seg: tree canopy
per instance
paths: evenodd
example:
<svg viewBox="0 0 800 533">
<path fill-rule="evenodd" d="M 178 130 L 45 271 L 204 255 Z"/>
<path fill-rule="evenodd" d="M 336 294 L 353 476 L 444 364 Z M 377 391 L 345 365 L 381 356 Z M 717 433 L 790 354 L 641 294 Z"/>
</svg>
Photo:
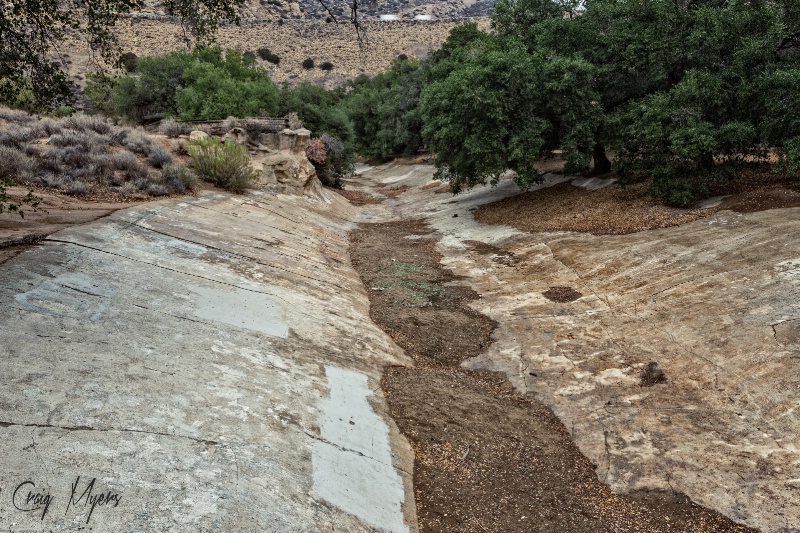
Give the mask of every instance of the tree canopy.
<svg viewBox="0 0 800 533">
<path fill-rule="evenodd" d="M 503 0 L 497 4 L 491 32 L 480 32 L 473 23 L 453 29 L 447 42 L 423 65 L 428 74 L 420 98 L 423 139 L 436 154 L 440 175 L 449 179 L 454 190 L 497 179 L 507 169 L 514 170 L 521 187 L 537 182 L 533 161 L 560 146 L 566 156 L 569 172 L 604 173 L 611 170 L 610 152 L 617 172 L 626 179 L 653 177 L 652 192 L 673 205 L 687 205 L 706 192 L 710 183 L 731 178 L 744 163 L 767 159 L 766 147 L 778 148 L 790 169 L 800 138 L 800 23 L 796 1 L 767 0 L 588 0 L 579 12 L 573 4 L 548 0 Z"/>
<path fill-rule="evenodd" d="M 330 91 L 308 84 L 278 89 L 254 62 L 254 54 L 206 47 L 153 58 L 124 58 L 129 75 L 112 81 L 97 75 L 88 87 L 88 99 L 109 111 L 138 120 L 159 115 L 208 120 L 227 116 L 296 112 L 315 136 L 327 135 L 346 170 L 355 152 L 378 158 L 412 154 L 424 146 L 435 153 L 439 177 L 449 180 L 454 191 L 497 180 L 510 169 L 523 189 L 541 180 L 534 162 L 560 148 L 570 173 L 603 174 L 613 170 L 626 181 L 651 177 L 651 192 L 672 205 L 687 205 L 708 192 L 710 184 L 734 178 L 744 166 L 773 159 L 777 148 L 781 172 L 800 174 L 800 4 L 795 0 L 499 0 L 488 32 L 469 22 L 453 28 L 446 42 L 423 61 L 398 57 L 384 73 L 360 77 Z M 0 99 L 20 98 L 53 104 L 68 96 L 68 81 L 51 59 L 55 40 L 70 30 L 90 36 L 98 56 L 116 58 L 112 26 L 120 15 L 138 7 L 140 0 L 104 0 L 100 2 L 27 0 L 0 7 Z M 194 41 L 204 41 L 221 21 L 234 20 L 240 0 L 172 0 L 166 8 L 186 22 Z M 114 87 L 98 91 L 99 81 Z"/>
<path fill-rule="evenodd" d="M 59 42 L 68 34 L 76 34 L 86 39 L 97 58 L 114 65 L 120 58 L 117 40 L 113 28 L 121 17 L 143 6 L 143 0 L 20 0 L 0 3 L 0 103 L 18 104 L 24 103 L 33 108 L 51 107 L 67 103 L 72 99 L 72 84 L 62 69 L 62 61 L 59 54 Z M 246 0 L 164 0 L 165 11 L 179 19 L 184 29 L 184 34 L 189 42 L 205 43 L 210 40 L 221 22 L 238 22 L 237 8 Z"/>
</svg>

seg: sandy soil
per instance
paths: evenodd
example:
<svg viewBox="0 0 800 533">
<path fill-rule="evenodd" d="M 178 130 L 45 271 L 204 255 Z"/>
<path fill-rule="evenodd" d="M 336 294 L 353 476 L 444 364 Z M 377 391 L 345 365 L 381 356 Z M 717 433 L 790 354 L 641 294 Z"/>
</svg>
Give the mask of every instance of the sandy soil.
<svg viewBox="0 0 800 533">
<path fill-rule="evenodd" d="M 415 368 L 393 367 L 385 373 L 382 383 L 395 422 L 414 447 L 416 457 L 414 477 L 420 532 L 518 532 L 750 531 L 720 515 L 696 505 L 681 495 L 648 492 L 618 497 L 597 479 L 594 466 L 580 453 L 564 426 L 542 402 L 516 393 L 501 373 L 471 372 L 459 367 L 460 362 L 483 351 L 488 346 L 495 323 L 467 306 L 477 295 L 440 266 L 431 229 L 420 220 L 364 225 L 351 235 L 351 258 L 370 295 L 372 318 L 417 362 Z"/>
<path fill-rule="evenodd" d="M 108 215 L 119 209 L 130 207 L 143 202 L 143 200 L 129 200 L 99 201 L 80 198 L 39 189 L 34 193 L 43 199 L 36 211 L 24 207 L 24 218 L 14 213 L 3 213 L 0 217 L 0 265 L 43 238 L 62 229 L 75 225 L 85 223 Z M 8 193 L 12 199 L 24 196 L 29 189 L 22 187 L 8 187 Z"/>
</svg>

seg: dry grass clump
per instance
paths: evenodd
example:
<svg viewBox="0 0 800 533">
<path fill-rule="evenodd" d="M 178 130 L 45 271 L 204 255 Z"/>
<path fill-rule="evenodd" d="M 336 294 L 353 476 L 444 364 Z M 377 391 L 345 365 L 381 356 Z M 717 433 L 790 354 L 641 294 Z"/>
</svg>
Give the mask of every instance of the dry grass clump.
<svg viewBox="0 0 800 533">
<path fill-rule="evenodd" d="M 60 119 L 40 118 L 24 112 L 0 106 L 0 175 L 20 184 L 44 187 L 75 195 L 101 195 L 108 193 L 126 196 L 157 196 L 192 191 L 197 179 L 185 169 L 173 165 L 172 155 L 160 142 L 142 131 L 118 126 L 104 118 L 80 114 Z"/>
<path fill-rule="evenodd" d="M 30 159 L 27 155 L 16 147 L 0 145 L 0 178 L 5 178 L 10 180 L 14 180 L 27 174 L 31 169 Z"/>
<path fill-rule="evenodd" d="M 158 132 L 170 138 L 176 138 L 182 135 L 190 133 L 190 128 L 186 127 L 176 120 L 172 118 L 168 118 L 160 121 L 158 128 Z"/>
</svg>

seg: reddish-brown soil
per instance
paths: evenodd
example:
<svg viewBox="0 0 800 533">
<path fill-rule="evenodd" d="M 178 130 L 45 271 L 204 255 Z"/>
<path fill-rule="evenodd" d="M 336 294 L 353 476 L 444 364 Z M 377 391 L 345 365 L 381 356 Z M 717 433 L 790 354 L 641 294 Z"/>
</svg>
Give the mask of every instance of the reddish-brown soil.
<svg viewBox="0 0 800 533">
<path fill-rule="evenodd" d="M 389 198 L 397 198 L 401 194 L 411 188 L 408 186 L 393 186 L 395 187 L 385 188 L 382 192 Z"/>
<path fill-rule="evenodd" d="M 542 293 L 547 298 L 552 301 L 559 302 L 570 302 L 576 300 L 582 296 L 582 294 L 571 287 L 567 286 L 556 286 L 550 288 Z"/>
<path fill-rule="evenodd" d="M 554 186 L 513 196 L 480 207 L 474 212 L 475 220 L 490 224 L 507 224 L 523 231 L 568 231 L 589 232 L 597 234 L 622 234 L 683 224 L 713 214 L 714 209 L 698 210 L 679 209 L 663 206 L 648 195 L 646 183 L 635 184 L 624 188 L 614 185 L 593 192 L 573 185 L 568 181 Z"/>
<path fill-rule="evenodd" d="M 513 196 L 480 207 L 474 213 L 476 220 L 484 223 L 509 225 L 523 231 L 534 232 L 561 231 L 589 232 L 595 234 L 624 234 L 679 225 L 709 216 L 723 209 L 744 213 L 777 208 L 800 207 L 800 180 L 774 174 L 767 168 L 755 167 L 734 181 L 712 187 L 713 196 L 726 196 L 718 207 L 707 209 L 681 209 L 664 206 L 648 194 L 648 182 L 636 183 L 625 187 L 614 185 L 600 190 L 590 191 L 565 182 L 554 186 Z"/>
<path fill-rule="evenodd" d="M 800 177 L 793 177 L 775 173 L 770 165 L 760 164 L 748 169 L 738 178 L 728 183 L 712 187 L 711 192 L 713 196 L 728 195 L 721 203 L 720 209 L 728 209 L 741 213 L 749 213 L 763 210 L 796 207 L 800 207 Z"/>
<path fill-rule="evenodd" d="M 426 185 L 419 187 L 420 190 L 427 190 L 439 187 L 442 185 L 442 181 L 434 181 Z"/>
<path fill-rule="evenodd" d="M 349 200 L 352 205 L 361 206 L 371 204 L 377 204 L 383 202 L 384 199 L 376 197 L 364 192 L 344 189 L 336 189 L 334 188 L 329 190 L 331 190 Z"/>
<path fill-rule="evenodd" d="M 421 532 L 603 532 L 750 531 L 718 514 L 695 505 L 682 495 L 646 492 L 623 496 L 615 495 L 596 477 L 594 467 L 578 450 L 565 427 L 548 408 L 534 398 L 516 393 L 502 374 L 466 371 L 458 363 L 487 349 L 495 323 L 467 306 L 477 295 L 440 266 L 430 228 L 419 220 L 380 224 L 367 224 L 351 234 L 351 258 L 370 295 L 372 318 L 417 362 L 415 368 L 393 367 L 385 372 L 382 383 L 393 419 L 411 443 L 416 454 L 414 477 L 419 523 Z"/>
</svg>

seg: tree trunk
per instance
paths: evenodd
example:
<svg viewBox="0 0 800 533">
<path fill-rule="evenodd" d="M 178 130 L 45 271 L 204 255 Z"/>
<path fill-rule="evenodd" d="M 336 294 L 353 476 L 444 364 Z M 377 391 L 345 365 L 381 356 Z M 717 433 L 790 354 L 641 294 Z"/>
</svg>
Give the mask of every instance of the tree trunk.
<svg viewBox="0 0 800 533">
<path fill-rule="evenodd" d="M 706 153 L 701 156 L 698 162 L 698 166 L 700 170 L 709 170 L 715 167 L 716 164 L 712 153 Z"/>
<path fill-rule="evenodd" d="M 611 171 L 612 165 L 611 161 L 607 158 L 605 147 L 603 143 L 596 143 L 593 149 L 593 174 L 598 175 L 607 173 Z"/>
</svg>

